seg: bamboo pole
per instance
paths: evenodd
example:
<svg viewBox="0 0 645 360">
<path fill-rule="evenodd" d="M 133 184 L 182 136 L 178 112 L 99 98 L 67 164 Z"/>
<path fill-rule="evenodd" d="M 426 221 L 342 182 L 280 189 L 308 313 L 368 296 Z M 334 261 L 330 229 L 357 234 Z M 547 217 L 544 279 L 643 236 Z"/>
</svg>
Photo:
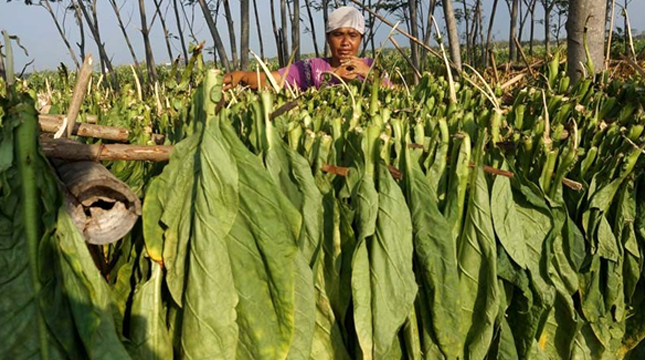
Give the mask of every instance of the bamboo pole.
<svg viewBox="0 0 645 360">
<path fill-rule="evenodd" d="M 115 161 L 119 160 L 132 161 L 140 161 L 163 162 L 169 160 L 173 146 L 169 145 L 158 145 L 154 146 L 119 144 L 84 144 L 66 140 L 54 139 L 56 140 L 42 139 L 40 144 L 46 157 L 72 161 Z"/>
<path fill-rule="evenodd" d="M 93 61 L 91 54 L 88 54 L 85 59 L 81 68 L 78 73 L 78 77 L 68 111 L 67 110 L 66 136 L 67 138 L 71 137 L 80 108 L 82 104 L 83 100 L 92 71 Z"/>
<path fill-rule="evenodd" d="M 128 138 L 130 133 L 127 129 L 120 127 L 116 127 L 74 122 L 72 134 L 77 136 L 94 138 L 114 141 L 119 142 L 128 142 Z M 60 129 L 64 122 L 65 115 L 38 115 L 39 123 L 41 132 L 48 133 L 56 133 Z"/>
</svg>

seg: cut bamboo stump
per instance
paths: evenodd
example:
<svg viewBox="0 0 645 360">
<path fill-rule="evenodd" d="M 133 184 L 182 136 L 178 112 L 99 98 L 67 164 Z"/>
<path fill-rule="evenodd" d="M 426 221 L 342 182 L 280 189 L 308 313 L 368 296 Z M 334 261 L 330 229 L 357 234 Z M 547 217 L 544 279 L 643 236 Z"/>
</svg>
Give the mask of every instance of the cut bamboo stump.
<svg viewBox="0 0 645 360">
<path fill-rule="evenodd" d="M 66 196 L 66 205 L 72 215 L 75 223 L 84 236 L 87 243 L 101 245 L 116 242 L 130 232 L 141 213 L 141 204 L 139 199 L 126 184 L 119 180 L 99 163 L 87 161 L 67 163 L 57 165 L 57 171 L 61 180 L 66 186 L 69 192 Z"/>
</svg>

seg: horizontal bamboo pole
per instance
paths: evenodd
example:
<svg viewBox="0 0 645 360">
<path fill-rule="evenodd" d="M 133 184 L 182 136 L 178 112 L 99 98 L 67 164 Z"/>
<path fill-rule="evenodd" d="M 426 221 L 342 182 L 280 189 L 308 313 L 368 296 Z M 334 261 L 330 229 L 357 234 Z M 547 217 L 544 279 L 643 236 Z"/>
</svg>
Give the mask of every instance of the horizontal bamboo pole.
<svg viewBox="0 0 645 360">
<path fill-rule="evenodd" d="M 170 145 L 158 145 L 154 146 L 119 144 L 83 144 L 75 142 L 45 139 L 41 139 L 41 145 L 43 152 L 47 157 L 72 161 L 115 161 L 119 160 L 134 161 L 146 161 L 159 162 L 168 161 L 173 147 Z"/>
<path fill-rule="evenodd" d="M 88 137 L 119 142 L 128 142 L 129 132 L 127 129 L 120 127 L 115 127 L 76 122 L 74 125 L 72 134 L 83 137 Z M 55 133 L 59 130 L 63 123 L 63 119 L 64 115 L 39 115 L 39 123 L 41 131 L 47 133 Z"/>
</svg>

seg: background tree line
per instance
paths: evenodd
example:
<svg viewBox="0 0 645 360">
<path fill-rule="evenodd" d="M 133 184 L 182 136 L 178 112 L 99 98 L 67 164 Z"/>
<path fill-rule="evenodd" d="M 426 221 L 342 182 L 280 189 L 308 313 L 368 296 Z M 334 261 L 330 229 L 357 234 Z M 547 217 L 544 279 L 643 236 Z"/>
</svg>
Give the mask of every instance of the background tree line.
<svg viewBox="0 0 645 360">
<path fill-rule="evenodd" d="M 509 14 L 508 60 L 521 61 L 521 55 L 517 45 L 524 39 L 528 56 L 534 55 L 538 43 L 543 44 L 544 51 L 549 55 L 553 43 L 560 44 L 569 20 L 572 25 L 589 23 L 598 24 L 604 43 L 605 29 L 613 27 L 614 9 L 622 12 L 624 21 L 618 33 L 627 53 L 629 31 L 628 6 L 633 0 L 502 0 L 449 0 L 269 0 L 270 14 L 265 14 L 258 10 L 258 0 L 152 0 L 152 8 L 149 1 L 137 0 L 138 14 L 122 14 L 124 0 L 108 0 L 136 69 L 141 72 L 141 60 L 137 56 L 131 41 L 131 36 L 142 36 L 148 80 L 155 81 L 157 77 L 154 54 L 150 40 L 150 32 L 153 27 L 160 27 L 165 37 L 165 51 L 170 59 L 188 58 L 188 43 L 199 43 L 194 26 L 199 17 L 203 17 L 212 38 L 214 60 L 227 70 L 249 68 L 249 39 L 256 35 L 259 46 L 259 56 L 266 59 L 267 49 L 275 49 L 280 66 L 286 65 L 292 57 L 295 62 L 302 57 L 302 41 L 312 41 L 314 56 L 326 56 L 328 51 L 324 43 L 320 43 L 328 15 L 336 6 L 351 5 L 363 10 L 367 24 L 367 30 L 363 44 L 363 55 L 373 55 L 378 45 L 375 40 L 376 29 L 382 26 L 379 16 L 400 22 L 399 26 L 417 40 L 407 43 L 410 49 L 409 64 L 418 72 L 427 68 L 429 52 L 426 47 L 436 45 L 437 29 L 445 33 L 452 63 L 458 71 L 464 62 L 479 69 L 490 65 L 494 33 L 499 12 L 506 10 Z M 39 7 L 48 12 L 74 64 L 78 67 L 85 54 L 88 40 L 94 42 L 98 49 L 101 69 L 116 84 L 113 66 L 106 43 L 102 40 L 100 17 L 97 8 L 97 0 L 25 0 L 25 4 Z M 65 22 L 72 19 L 78 30 L 78 42 L 72 45 L 65 31 Z M 263 34 L 261 23 L 271 21 L 272 34 Z M 128 20 L 136 18 L 138 34 L 134 34 Z M 435 18 L 443 19 L 444 29 L 432 24 Z M 64 7 L 64 12 L 55 11 L 54 6 Z M 323 23 L 318 23 L 317 14 L 322 14 Z M 226 33 L 222 34 L 218 25 L 226 27 Z M 589 16 L 589 9 L 595 9 L 595 15 Z M 399 47 L 394 39 L 390 39 L 394 46 Z M 583 9 L 586 11 L 570 11 L 570 9 Z"/>
</svg>

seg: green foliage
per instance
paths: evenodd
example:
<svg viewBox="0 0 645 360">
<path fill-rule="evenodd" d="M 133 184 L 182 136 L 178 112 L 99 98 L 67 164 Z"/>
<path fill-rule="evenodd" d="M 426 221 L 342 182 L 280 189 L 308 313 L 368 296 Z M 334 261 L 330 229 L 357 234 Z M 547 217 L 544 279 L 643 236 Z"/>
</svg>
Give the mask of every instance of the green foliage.
<svg viewBox="0 0 645 360">
<path fill-rule="evenodd" d="M 501 88 L 474 87 L 478 80 L 464 73 L 457 84 L 458 102 L 450 102 L 446 77 L 425 72 L 418 85 L 408 89 L 383 86 L 377 81 L 311 89 L 299 94 L 222 90 L 221 72 L 206 69 L 198 52 L 185 69 L 170 68 L 156 88 L 137 85 L 132 71 L 122 73 L 121 93 L 113 93 L 94 77 L 82 111 L 98 115 L 100 124 L 128 127 L 131 143 L 149 144 L 156 133 L 175 146 L 168 163 L 118 162 L 106 164 L 143 197 L 142 222 L 121 242 L 102 248 L 110 267 L 103 278 L 65 209 L 51 169 L 38 150 L 34 91 L 21 81 L 0 98 L 0 259 L 3 269 L 0 317 L 9 321 L 0 325 L 4 357 L 91 358 L 361 359 L 473 359 L 622 358 L 638 356 L 645 333 L 643 325 L 645 217 L 643 157 L 645 121 L 643 79 L 605 82 L 606 74 L 571 85 L 556 56 L 543 67 L 541 78 L 501 102 Z M 56 74 L 36 75 L 29 80 L 50 94 L 51 112 L 67 108 L 74 75 L 61 68 Z M 387 54 L 381 60 L 382 68 L 396 67 L 401 58 Z M 296 100 L 297 106 L 287 111 L 276 111 Z"/>
</svg>

